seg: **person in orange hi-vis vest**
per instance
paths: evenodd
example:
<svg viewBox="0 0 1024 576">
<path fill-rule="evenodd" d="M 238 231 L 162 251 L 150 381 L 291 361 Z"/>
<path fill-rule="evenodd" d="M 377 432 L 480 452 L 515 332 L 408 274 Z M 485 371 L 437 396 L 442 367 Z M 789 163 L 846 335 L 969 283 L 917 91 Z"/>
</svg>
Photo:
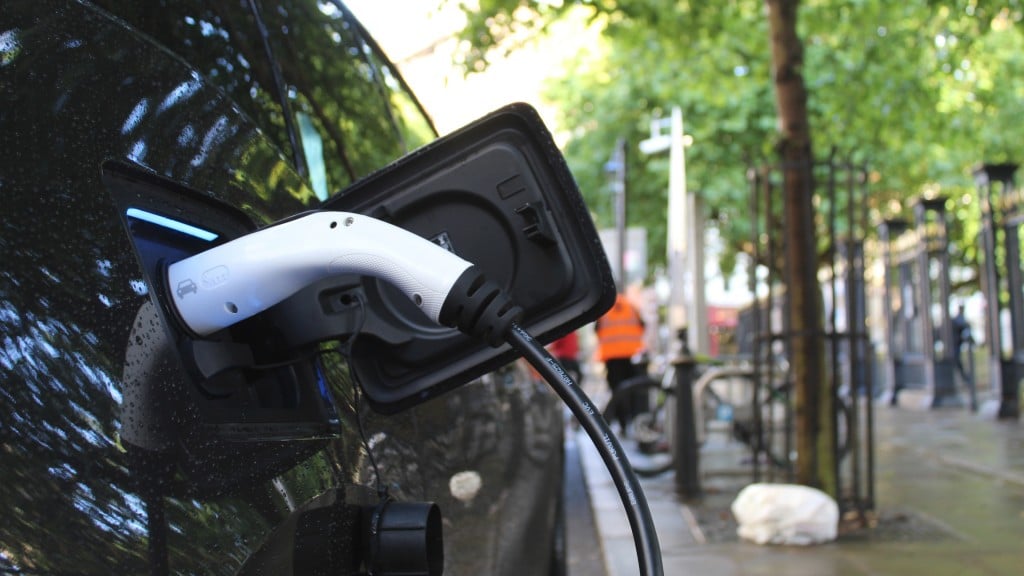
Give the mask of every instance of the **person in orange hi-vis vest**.
<svg viewBox="0 0 1024 576">
<path fill-rule="evenodd" d="M 620 293 L 611 309 L 596 322 L 596 328 L 598 344 L 597 359 L 605 364 L 607 383 L 613 394 L 623 381 L 635 375 L 635 367 L 632 360 L 634 356 L 644 351 L 645 326 L 640 314 L 630 301 Z M 617 402 L 615 406 L 615 414 L 606 414 L 607 419 L 615 418 L 619 423 L 622 435 L 625 436 L 632 412 L 628 402 Z"/>
</svg>

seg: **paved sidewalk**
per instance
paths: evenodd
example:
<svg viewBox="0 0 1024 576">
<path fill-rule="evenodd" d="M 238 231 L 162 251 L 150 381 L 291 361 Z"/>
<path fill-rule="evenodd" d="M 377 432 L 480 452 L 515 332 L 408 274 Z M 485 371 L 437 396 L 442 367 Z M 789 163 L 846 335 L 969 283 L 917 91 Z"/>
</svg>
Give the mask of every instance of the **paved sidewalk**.
<svg viewBox="0 0 1024 576">
<path fill-rule="evenodd" d="M 1024 575 L 1024 423 L 993 420 L 990 408 L 975 415 L 965 410 L 914 411 L 878 405 L 876 409 L 876 471 L 877 527 L 841 537 L 836 543 L 811 547 L 760 546 L 737 540 L 728 506 L 740 487 L 749 481 L 749 477 L 712 469 L 718 455 L 702 454 L 704 498 L 684 503 L 676 494 L 672 473 L 641 480 L 657 527 L 667 575 L 729 576 L 733 575 L 840 576 L 925 574 L 930 575 Z M 635 550 L 625 513 L 608 473 L 591 443 L 581 432 L 577 439 L 585 479 L 609 576 L 638 575 Z"/>
</svg>

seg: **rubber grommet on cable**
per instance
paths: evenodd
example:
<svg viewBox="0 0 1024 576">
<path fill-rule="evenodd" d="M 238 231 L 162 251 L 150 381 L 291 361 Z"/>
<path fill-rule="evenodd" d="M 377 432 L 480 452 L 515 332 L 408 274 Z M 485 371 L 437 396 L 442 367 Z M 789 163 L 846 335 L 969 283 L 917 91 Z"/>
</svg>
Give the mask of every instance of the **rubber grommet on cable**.
<svg viewBox="0 0 1024 576">
<path fill-rule="evenodd" d="M 470 266 L 458 279 L 453 286 L 440 311 L 439 319 L 442 324 L 455 327 L 467 334 L 482 340 L 493 347 L 501 347 L 512 324 L 520 320 L 523 314 L 522 308 L 513 304 L 511 300 L 495 282 L 488 280 L 476 266 Z"/>
</svg>

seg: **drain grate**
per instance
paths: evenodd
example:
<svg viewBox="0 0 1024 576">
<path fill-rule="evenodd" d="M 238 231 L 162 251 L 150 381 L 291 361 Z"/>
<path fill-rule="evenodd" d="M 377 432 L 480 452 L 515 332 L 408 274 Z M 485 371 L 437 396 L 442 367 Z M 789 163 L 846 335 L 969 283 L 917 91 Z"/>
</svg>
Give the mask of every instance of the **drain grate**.
<svg viewBox="0 0 1024 576">
<path fill-rule="evenodd" d="M 839 542 L 899 542 L 903 543 L 914 542 L 936 542 L 961 540 L 965 539 L 952 528 L 926 514 L 902 508 L 894 508 L 876 512 L 871 515 L 867 526 L 841 526 Z"/>
</svg>

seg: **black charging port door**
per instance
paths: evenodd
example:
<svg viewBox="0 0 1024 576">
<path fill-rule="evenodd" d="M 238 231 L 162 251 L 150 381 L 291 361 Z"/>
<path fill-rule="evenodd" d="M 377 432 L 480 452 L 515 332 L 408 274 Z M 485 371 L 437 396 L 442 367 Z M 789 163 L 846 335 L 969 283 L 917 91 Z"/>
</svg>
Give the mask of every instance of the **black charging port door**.
<svg viewBox="0 0 1024 576">
<path fill-rule="evenodd" d="M 614 302 L 615 287 L 607 259 L 589 213 L 563 157 L 537 112 L 526 104 L 512 104 L 402 158 L 352 185 L 323 208 L 371 215 L 427 238 L 480 267 L 489 278 L 497 282 L 525 312 L 521 325 L 546 343 L 597 319 Z M 395 412 L 463 384 L 514 359 L 514 353 L 507 344 L 497 349 L 472 340 L 453 329 L 436 326 L 392 286 L 371 278 L 363 278 L 357 296 L 364 299 L 366 321 L 352 349 L 351 365 L 370 401 L 379 412 Z"/>
</svg>

